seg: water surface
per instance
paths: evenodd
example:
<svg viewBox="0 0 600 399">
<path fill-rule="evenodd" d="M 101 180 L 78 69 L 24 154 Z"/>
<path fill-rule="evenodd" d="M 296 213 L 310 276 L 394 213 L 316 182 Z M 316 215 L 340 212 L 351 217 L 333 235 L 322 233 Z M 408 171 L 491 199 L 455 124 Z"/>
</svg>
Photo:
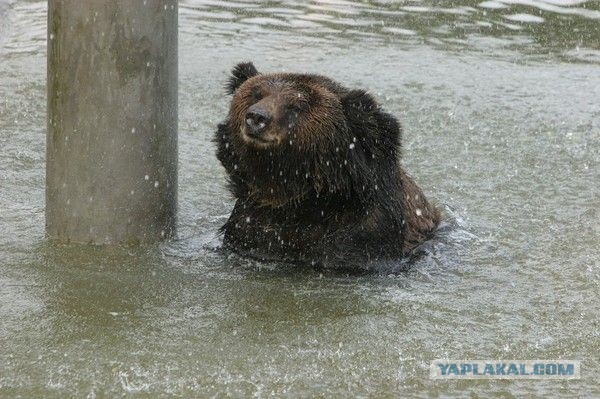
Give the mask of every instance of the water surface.
<svg viewBox="0 0 600 399">
<path fill-rule="evenodd" d="M 44 238 L 44 214 L 46 1 L 0 0 L 0 396 L 15 397 L 216 395 L 247 396 L 344 396 L 459 397 L 563 396 L 598 397 L 600 286 L 600 166 L 600 5 L 594 0 L 421 1 L 180 1 L 180 173 L 179 236 L 174 242 L 139 248 L 99 248 L 50 244 Z M 335 272 L 248 261 L 219 250 L 220 239 L 216 233 L 234 204 L 225 187 L 225 174 L 215 158 L 211 135 L 229 105 L 222 86 L 232 65 L 243 60 L 253 60 L 259 70 L 317 72 L 371 92 L 404 124 L 403 162 L 428 195 L 444 206 L 451 228 L 435 239 L 407 273 L 352 276 Z M 430 361 L 439 358 L 498 359 L 581 359 L 581 381 L 431 381 L 427 375 Z"/>
</svg>

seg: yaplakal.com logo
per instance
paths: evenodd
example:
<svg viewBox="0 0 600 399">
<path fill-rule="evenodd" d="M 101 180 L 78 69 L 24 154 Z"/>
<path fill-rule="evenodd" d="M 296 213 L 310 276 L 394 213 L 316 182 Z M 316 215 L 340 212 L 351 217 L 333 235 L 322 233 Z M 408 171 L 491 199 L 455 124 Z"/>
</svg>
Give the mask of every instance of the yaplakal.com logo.
<svg viewBox="0 0 600 399">
<path fill-rule="evenodd" d="M 434 360 L 430 366 L 430 377 L 433 379 L 580 379 L 580 361 L 572 360 Z"/>
</svg>

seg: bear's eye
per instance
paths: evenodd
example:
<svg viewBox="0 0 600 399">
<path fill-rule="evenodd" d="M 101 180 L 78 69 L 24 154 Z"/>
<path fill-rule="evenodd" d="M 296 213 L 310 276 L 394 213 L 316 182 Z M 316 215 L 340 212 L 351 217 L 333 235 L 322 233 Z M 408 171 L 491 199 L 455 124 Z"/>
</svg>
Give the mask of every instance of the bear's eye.
<svg viewBox="0 0 600 399">
<path fill-rule="evenodd" d="M 297 104 L 291 104 L 286 107 L 286 109 L 287 113 L 293 115 L 297 116 L 299 114 L 303 111 L 303 107 L 301 105 Z"/>
<path fill-rule="evenodd" d="M 300 118 L 302 114 L 303 110 L 301 106 L 297 105 L 287 105 L 286 108 L 285 112 L 287 119 L 289 129 L 290 128 L 292 128 L 297 122 Z"/>
<path fill-rule="evenodd" d="M 251 98 L 253 102 L 257 102 L 261 100 L 262 99 L 262 95 L 260 91 L 256 89 L 253 89 L 251 93 Z"/>
</svg>

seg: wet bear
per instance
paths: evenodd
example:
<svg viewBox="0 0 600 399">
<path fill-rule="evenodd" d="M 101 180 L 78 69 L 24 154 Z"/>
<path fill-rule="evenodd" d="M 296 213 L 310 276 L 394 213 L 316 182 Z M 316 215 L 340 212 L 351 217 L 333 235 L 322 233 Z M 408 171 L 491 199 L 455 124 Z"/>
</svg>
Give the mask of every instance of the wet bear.
<svg viewBox="0 0 600 399">
<path fill-rule="evenodd" d="M 252 63 L 241 63 L 234 68 L 227 86 L 228 93 L 233 95 L 228 116 L 216 131 L 217 157 L 228 172 L 230 189 L 236 200 L 231 216 L 222 228 L 225 246 L 243 254 L 261 259 L 305 262 L 327 266 L 362 266 L 374 261 L 401 259 L 433 234 L 440 221 L 440 211 L 429 203 L 418 186 L 405 172 L 400 163 L 401 129 L 396 119 L 382 109 L 372 96 L 363 90 L 349 89 L 322 75 L 283 73 L 260 74 Z"/>
</svg>

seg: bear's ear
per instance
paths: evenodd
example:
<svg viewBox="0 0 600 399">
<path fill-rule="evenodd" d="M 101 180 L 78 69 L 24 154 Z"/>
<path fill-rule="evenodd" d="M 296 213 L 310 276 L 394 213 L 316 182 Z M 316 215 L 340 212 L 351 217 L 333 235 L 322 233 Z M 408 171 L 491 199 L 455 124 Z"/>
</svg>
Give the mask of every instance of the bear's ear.
<svg viewBox="0 0 600 399">
<path fill-rule="evenodd" d="M 232 94 L 248 79 L 259 74 L 259 73 L 251 61 L 246 63 L 240 63 L 235 66 L 232 70 L 231 75 L 226 85 L 226 89 L 228 94 Z"/>
<path fill-rule="evenodd" d="M 346 112 L 350 113 L 353 111 L 365 112 L 369 113 L 374 112 L 378 110 L 379 106 L 373 97 L 365 91 L 361 89 L 355 89 L 349 91 L 341 97 L 342 106 Z"/>
</svg>

